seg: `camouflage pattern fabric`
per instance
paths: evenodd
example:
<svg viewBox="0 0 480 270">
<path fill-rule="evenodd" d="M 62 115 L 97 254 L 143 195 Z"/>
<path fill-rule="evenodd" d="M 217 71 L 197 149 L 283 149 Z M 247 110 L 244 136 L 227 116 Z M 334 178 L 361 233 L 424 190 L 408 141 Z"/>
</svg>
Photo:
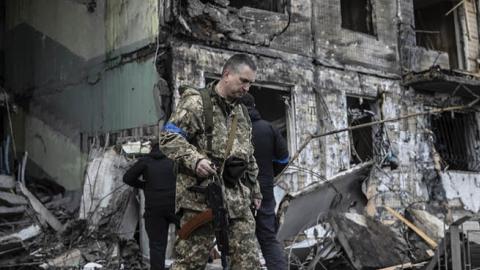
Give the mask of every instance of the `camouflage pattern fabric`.
<svg viewBox="0 0 480 270">
<path fill-rule="evenodd" d="M 229 229 L 230 258 L 231 262 L 230 269 L 235 270 L 251 270 L 260 269 L 260 264 L 258 255 L 257 242 L 255 234 L 255 223 L 251 213 L 248 217 L 240 218 L 231 220 Z M 199 228 L 186 240 L 177 239 L 175 246 L 175 250 L 177 258 L 171 270 L 203 270 L 206 266 L 209 252 L 214 245 L 214 238 L 213 225 L 210 223 Z M 199 212 L 190 211 L 186 210 L 183 214 L 181 221 L 181 225 L 185 224 L 189 220 L 195 216 Z"/>
<path fill-rule="evenodd" d="M 223 160 L 227 146 L 228 132 L 234 115 L 237 115 L 238 121 L 235 138 L 230 155 L 246 160 L 248 165 L 246 176 L 246 180 L 230 188 L 225 188 L 225 199 L 231 223 L 229 228 L 232 269 L 257 269 L 259 265 L 257 242 L 255 234 L 255 223 L 250 208 L 253 198 L 262 199 L 259 185 L 257 181 L 258 168 L 253 154 L 254 149 L 251 143 L 251 124 L 249 116 L 245 114 L 240 104 L 230 103 L 216 94 L 214 87 L 216 82 L 207 85 L 207 89 L 200 91 L 211 91 L 211 97 L 213 114 L 212 151 L 210 157 L 206 156 L 207 141 L 205 130 L 205 118 L 203 110 L 202 98 L 198 90 L 190 88 L 185 90 L 176 109 L 162 131 L 159 136 L 160 149 L 171 159 L 175 160 L 178 166 L 176 193 L 176 211 L 183 211 L 182 224 L 192 218 L 196 212 L 206 210 L 206 201 L 204 195 L 190 191 L 188 188 L 196 184 L 207 185 L 207 181 L 198 181 L 195 172 L 197 162 L 205 158 L 217 160 Z M 207 261 L 208 255 L 213 243 L 214 234 L 211 224 L 194 231 L 187 240 L 177 240 L 176 247 L 176 260 L 173 269 L 188 269 L 203 270 Z"/>
<path fill-rule="evenodd" d="M 203 107 L 200 94 L 197 89 L 187 88 L 184 92 L 175 112 L 165 126 L 164 131 L 159 134 L 160 150 L 170 158 L 177 162 L 179 169 L 176 188 L 176 210 L 185 209 L 203 211 L 207 208 L 204 195 L 189 191 L 189 187 L 198 184 L 195 170 L 197 162 L 207 157 L 205 152 L 207 141 L 205 133 Z M 238 122 L 235 138 L 230 155 L 244 159 L 248 164 L 247 175 L 250 180 L 240 183 L 233 188 L 226 188 L 225 197 L 230 218 L 244 217 L 250 213 L 250 207 L 253 198 L 261 199 L 262 197 L 256 177 L 258 173 L 258 168 L 253 154 L 254 149 L 251 143 L 251 123 L 248 115 L 245 115 L 240 104 L 231 104 L 216 94 L 213 88 L 216 84 L 212 83 L 206 87 L 212 91 L 213 121 L 212 158 L 220 160 L 224 158 L 229 130 L 233 115 L 237 114 Z M 206 185 L 208 181 L 203 181 L 202 185 Z"/>
</svg>

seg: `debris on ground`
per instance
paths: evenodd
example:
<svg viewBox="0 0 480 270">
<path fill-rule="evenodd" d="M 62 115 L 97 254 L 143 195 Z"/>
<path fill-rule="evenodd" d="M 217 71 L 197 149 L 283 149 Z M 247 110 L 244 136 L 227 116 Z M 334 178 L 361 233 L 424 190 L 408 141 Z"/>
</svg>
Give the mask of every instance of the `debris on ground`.
<svg viewBox="0 0 480 270">
<path fill-rule="evenodd" d="M 123 184 L 122 177 L 129 164 L 128 160 L 117 152 L 114 147 L 106 148 L 98 148 L 91 149 L 85 177 L 83 193 L 79 196 L 78 192 L 67 192 L 57 185 L 42 179 L 23 179 L 26 173 L 20 173 L 19 180 L 9 174 L 0 176 L 2 180 L 0 198 L 0 217 L 5 221 L 0 224 L 0 269 L 147 269 L 147 264 L 134 237 L 139 216 L 137 202 L 132 188 Z"/>
</svg>

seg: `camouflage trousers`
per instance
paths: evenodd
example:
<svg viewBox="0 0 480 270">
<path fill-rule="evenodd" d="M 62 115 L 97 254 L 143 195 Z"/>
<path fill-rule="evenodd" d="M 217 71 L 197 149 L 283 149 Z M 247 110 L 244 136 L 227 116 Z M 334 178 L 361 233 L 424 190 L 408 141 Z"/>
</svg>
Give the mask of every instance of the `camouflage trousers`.
<svg viewBox="0 0 480 270">
<path fill-rule="evenodd" d="M 255 221 L 252 214 L 249 212 L 244 218 L 231 219 L 229 226 L 229 242 L 230 252 L 229 252 L 231 263 L 230 270 L 251 270 L 260 269 L 260 263 L 258 254 L 257 241 L 255 233 Z M 201 270 L 205 269 L 210 251 L 214 245 L 214 232 L 212 222 L 197 229 L 190 235 L 188 239 L 184 240 L 177 238 L 175 245 L 176 258 L 172 270 Z M 182 226 L 199 212 L 184 210 L 181 222 Z"/>
</svg>

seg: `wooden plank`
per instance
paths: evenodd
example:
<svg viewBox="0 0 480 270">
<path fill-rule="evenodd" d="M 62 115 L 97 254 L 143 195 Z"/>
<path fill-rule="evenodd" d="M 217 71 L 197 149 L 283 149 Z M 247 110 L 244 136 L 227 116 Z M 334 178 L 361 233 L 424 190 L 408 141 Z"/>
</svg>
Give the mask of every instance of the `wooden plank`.
<svg viewBox="0 0 480 270">
<path fill-rule="evenodd" d="M 376 269 L 379 270 L 396 270 L 409 268 L 421 266 L 425 265 L 428 262 L 422 262 L 414 264 L 410 263 L 401 264 L 384 268 L 380 269 Z"/>
<path fill-rule="evenodd" d="M 39 219 L 49 224 L 52 228 L 58 232 L 62 232 L 64 230 L 64 226 L 58 220 L 36 197 L 32 194 L 22 182 L 17 183 L 19 184 L 20 189 L 24 195 L 28 198 L 30 204 L 35 211 Z"/>
<path fill-rule="evenodd" d="M 438 244 L 421 230 L 401 215 L 391 208 L 387 206 L 383 207 L 394 216 L 405 224 L 411 229 L 419 235 L 431 248 L 436 249 L 438 245 Z"/>
</svg>

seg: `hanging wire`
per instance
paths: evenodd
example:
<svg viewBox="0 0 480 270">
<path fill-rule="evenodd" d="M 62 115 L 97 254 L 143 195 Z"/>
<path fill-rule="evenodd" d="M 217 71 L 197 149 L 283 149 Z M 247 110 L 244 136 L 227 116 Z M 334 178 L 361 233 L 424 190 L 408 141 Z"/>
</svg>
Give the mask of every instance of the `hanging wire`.
<svg viewBox="0 0 480 270">
<path fill-rule="evenodd" d="M 12 144 L 14 157 L 15 161 L 17 159 L 16 148 L 15 135 L 14 137 L 13 127 L 10 109 L 10 103 L 7 91 L 6 92 L 5 88 L 1 87 L 4 93 L 6 101 L 7 115 L 9 123 L 10 133 L 10 135 L 12 139 Z"/>
</svg>

